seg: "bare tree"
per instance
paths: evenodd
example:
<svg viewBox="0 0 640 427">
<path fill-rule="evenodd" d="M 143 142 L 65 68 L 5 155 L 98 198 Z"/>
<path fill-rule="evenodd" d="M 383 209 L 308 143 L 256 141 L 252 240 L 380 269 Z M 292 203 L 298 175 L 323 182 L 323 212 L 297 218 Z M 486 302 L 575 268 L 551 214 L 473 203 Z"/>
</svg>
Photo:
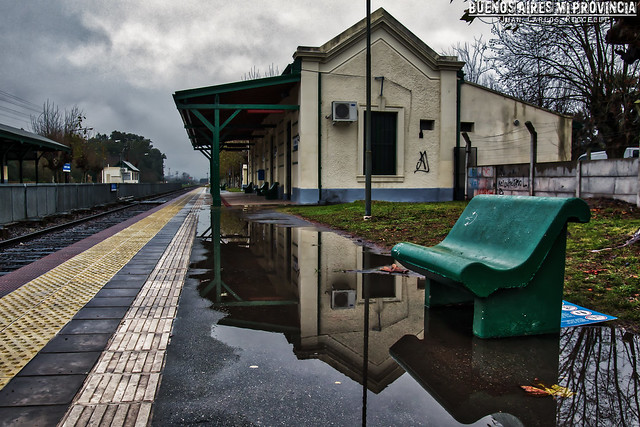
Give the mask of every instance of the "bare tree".
<svg viewBox="0 0 640 427">
<path fill-rule="evenodd" d="M 463 44 L 458 43 L 452 46 L 449 50 L 444 52 L 444 55 L 453 56 L 457 56 L 459 60 L 465 62 L 463 69 L 465 80 L 470 82 L 479 84 L 492 89 L 499 90 L 497 76 L 493 62 L 492 52 L 488 43 L 481 37 L 473 39 L 475 40 L 470 44 L 466 42 Z"/>
<path fill-rule="evenodd" d="M 269 67 L 267 71 L 263 75 L 257 67 L 253 66 L 251 70 L 243 75 L 242 78 L 243 81 L 257 79 L 265 77 L 272 77 L 280 75 L 279 68 L 272 63 Z"/>
<path fill-rule="evenodd" d="M 492 41 L 496 67 L 502 87 L 507 93 L 542 107 L 565 113 L 584 113 L 584 134 L 589 136 L 586 144 L 594 147 L 599 146 L 606 149 L 611 157 L 621 157 L 625 147 L 637 144 L 640 127 L 640 121 L 633 104 L 640 95 L 637 63 L 633 65 L 626 64 L 605 41 L 607 25 L 603 23 L 589 24 L 562 23 L 548 24 L 534 23 L 520 26 L 514 31 L 494 26 L 493 30 L 495 37 Z"/>
<path fill-rule="evenodd" d="M 37 116 L 31 116 L 31 123 L 33 132 L 40 135 L 58 142 L 62 143 L 64 135 L 64 123 L 63 116 L 58 107 L 51 101 L 47 100 L 43 105 L 43 111 Z"/>
<path fill-rule="evenodd" d="M 33 132 L 60 143 L 73 148 L 73 156 L 66 153 L 56 152 L 48 152 L 43 155 L 49 168 L 57 181 L 60 181 L 60 173 L 65 163 L 69 162 L 75 157 L 80 159 L 84 159 L 84 147 L 82 143 L 86 139 L 82 136 L 82 132 L 86 133 L 88 128 L 83 128 L 82 122 L 85 118 L 83 112 L 76 106 L 62 112 L 57 105 L 48 99 L 43 105 L 43 110 L 41 114 L 36 117 L 32 115 L 31 120 Z"/>
</svg>

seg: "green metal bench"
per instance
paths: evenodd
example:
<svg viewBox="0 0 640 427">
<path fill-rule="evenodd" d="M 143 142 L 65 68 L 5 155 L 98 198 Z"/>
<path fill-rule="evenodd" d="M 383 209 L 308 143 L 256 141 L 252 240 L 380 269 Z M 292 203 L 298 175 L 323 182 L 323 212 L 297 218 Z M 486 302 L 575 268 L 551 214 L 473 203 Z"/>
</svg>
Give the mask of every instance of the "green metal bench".
<svg viewBox="0 0 640 427">
<path fill-rule="evenodd" d="M 516 196 L 497 196 L 481 195 L 474 197 L 444 240 L 433 247 L 425 247 L 409 243 L 398 243 L 392 250 L 392 256 L 404 266 L 426 276 L 425 305 L 431 307 L 451 304 L 474 303 L 473 333 L 480 338 L 503 337 L 559 332 L 564 279 L 567 222 L 588 222 L 590 217 L 588 205 L 578 197 L 569 199 Z"/>
<path fill-rule="evenodd" d="M 270 200 L 275 200 L 279 197 L 278 190 L 279 183 L 277 182 L 276 182 L 271 185 L 271 187 L 266 191 L 265 195 L 265 199 Z"/>
</svg>

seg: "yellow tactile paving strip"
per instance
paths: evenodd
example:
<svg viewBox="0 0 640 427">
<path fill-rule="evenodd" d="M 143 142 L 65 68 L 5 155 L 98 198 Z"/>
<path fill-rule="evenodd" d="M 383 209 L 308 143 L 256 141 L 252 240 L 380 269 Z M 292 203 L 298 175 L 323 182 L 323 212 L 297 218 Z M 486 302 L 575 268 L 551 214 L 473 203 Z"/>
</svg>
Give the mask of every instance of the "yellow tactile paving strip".
<svg viewBox="0 0 640 427">
<path fill-rule="evenodd" d="M 192 192 L 87 250 L 26 284 L 0 299 L 0 389 L 4 387 L 41 349 L 49 340 L 55 336 L 71 319 L 127 262 L 177 214 L 196 193 Z"/>
<path fill-rule="evenodd" d="M 188 269 L 197 220 L 197 213 L 202 201 L 202 196 L 194 206 L 144 285 L 78 394 L 60 424 L 65 427 L 95 425 L 122 426 L 146 426 L 150 421 L 152 405 L 160 382 L 166 351 L 178 306 L 179 299 Z"/>
</svg>

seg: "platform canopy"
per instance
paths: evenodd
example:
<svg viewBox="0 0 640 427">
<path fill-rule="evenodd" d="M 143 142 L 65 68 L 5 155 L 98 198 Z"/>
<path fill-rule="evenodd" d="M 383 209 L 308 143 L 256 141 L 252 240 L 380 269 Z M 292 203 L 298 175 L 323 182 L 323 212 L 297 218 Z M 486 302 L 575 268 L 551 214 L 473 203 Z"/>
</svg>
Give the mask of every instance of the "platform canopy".
<svg viewBox="0 0 640 427">
<path fill-rule="evenodd" d="M 228 150 L 247 149 L 252 141 L 264 137 L 265 130 L 273 126 L 263 123 L 267 115 L 299 109 L 299 104 L 283 103 L 300 81 L 300 73 L 291 66 L 280 76 L 238 82 L 175 92 L 173 96 L 193 148 L 202 152 L 209 157 L 216 132 L 218 133 L 219 150 Z"/>
<path fill-rule="evenodd" d="M 3 158 L 6 154 L 8 160 L 31 159 L 35 159 L 36 152 L 49 152 L 58 151 L 71 152 L 71 148 L 67 146 L 37 134 L 2 124 L 0 124 L 0 141 Z"/>
<path fill-rule="evenodd" d="M 37 164 L 43 152 L 53 152 L 60 151 L 70 153 L 72 148 L 37 134 L 2 124 L 0 124 L 0 151 L 2 171 L 6 167 L 8 161 L 20 161 L 20 182 L 22 182 L 22 162 L 26 160 L 34 160 Z M 4 172 L 0 174 L 0 182 L 5 182 L 5 177 Z"/>
<path fill-rule="evenodd" d="M 203 153 L 210 161 L 211 190 L 215 205 L 219 203 L 219 152 L 224 150 L 235 151 L 248 150 L 255 140 L 263 138 L 266 134 L 266 130 L 275 126 L 264 121 L 271 114 L 283 114 L 289 111 L 299 110 L 299 104 L 291 102 L 291 95 L 300 83 L 300 69 L 299 62 L 294 62 L 280 76 L 249 80 L 207 87 L 178 91 L 172 96 L 183 121 L 189 139 L 194 149 Z"/>
</svg>

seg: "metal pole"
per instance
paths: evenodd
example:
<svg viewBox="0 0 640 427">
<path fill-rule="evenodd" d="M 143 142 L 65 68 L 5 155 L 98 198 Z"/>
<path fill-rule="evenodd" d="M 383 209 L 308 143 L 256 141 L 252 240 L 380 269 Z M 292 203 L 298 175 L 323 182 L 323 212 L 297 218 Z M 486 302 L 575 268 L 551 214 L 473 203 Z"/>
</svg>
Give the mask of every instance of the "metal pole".
<svg viewBox="0 0 640 427">
<path fill-rule="evenodd" d="M 468 179 L 469 181 L 468 172 L 470 164 L 471 145 L 471 141 L 469 137 L 467 132 L 462 132 L 462 135 L 466 143 L 465 150 L 465 163 L 464 180 L 465 178 L 464 186 L 465 200 L 469 200 Z"/>
<path fill-rule="evenodd" d="M 217 107 L 219 103 L 219 97 L 217 94 L 215 100 L 216 106 L 214 113 L 214 128 L 212 145 L 211 149 L 210 172 L 211 180 L 210 189 L 210 193 L 212 197 L 212 206 L 217 207 L 221 206 L 220 185 L 219 169 L 220 163 L 220 155 L 219 151 L 220 141 L 220 111 Z"/>
<path fill-rule="evenodd" d="M 372 77 L 371 64 L 371 1 L 367 0 L 367 16 L 366 59 L 366 113 L 364 135 L 365 133 L 365 220 L 371 216 L 371 185 L 372 163 L 371 138 L 371 131 L 372 127 L 371 118 L 371 81 Z"/>
<path fill-rule="evenodd" d="M 367 105 L 366 109 L 365 132 L 365 201 L 365 219 L 371 218 L 371 183 L 372 163 L 371 140 L 371 131 L 372 127 L 371 118 L 371 81 L 372 77 L 371 66 L 371 1 L 367 0 L 366 5 L 367 9 L 366 66 L 366 101 Z M 367 408 L 368 386 L 368 355 L 369 333 L 369 285 L 367 280 L 363 280 L 363 296 L 365 300 L 364 315 L 364 339 L 363 345 L 364 349 L 363 360 L 363 392 L 362 425 L 367 426 Z"/>
<path fill-rule="evenodd" d="M 535 173 L 535 167 L 537 159 L 537 133 L 533 125 L 529 120 L 524 124 L 531 135 L 530 158 L 529 185 L 529 195 L 534 197 L 535 191 L 534 187 Z"/>
</svg>

